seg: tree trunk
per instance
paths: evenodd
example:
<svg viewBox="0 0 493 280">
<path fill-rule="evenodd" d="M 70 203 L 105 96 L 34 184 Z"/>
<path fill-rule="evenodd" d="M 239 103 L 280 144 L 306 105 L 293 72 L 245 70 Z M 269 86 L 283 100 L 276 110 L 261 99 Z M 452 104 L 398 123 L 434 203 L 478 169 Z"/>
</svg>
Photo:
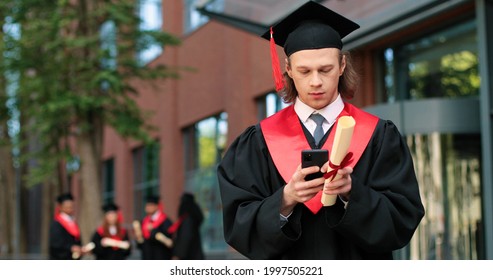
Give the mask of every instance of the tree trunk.
<svg viewBox="0 0 493 280">
<path fill-rule="evenodd" d="M 101 210 L 102 197 L 101 190 L 100 160 L 99 159 L 100 153 L 98 153 L 95 143 L 98 138 L 100 137 L 93 135 L 97 133 L 83 133 L 77 137 L 78 149 L 81 161 L 80 176 L 81 181 L 80 202 L 80 213 L 79 213 L 81 232 L 81 239 L 84 244 L 89 242 L 92 234 L 100 223 L 102 215 Z"/>
<path fill-rule="evenodd" d="M 0 206 L 0 255 L 6 254 L 10 255 L 14 253 L 13 235 L 14 224 L 15 192 L 15 171 L 13 166 L 11 150 L 9 145 L 0 147 Z"/>
</svg>

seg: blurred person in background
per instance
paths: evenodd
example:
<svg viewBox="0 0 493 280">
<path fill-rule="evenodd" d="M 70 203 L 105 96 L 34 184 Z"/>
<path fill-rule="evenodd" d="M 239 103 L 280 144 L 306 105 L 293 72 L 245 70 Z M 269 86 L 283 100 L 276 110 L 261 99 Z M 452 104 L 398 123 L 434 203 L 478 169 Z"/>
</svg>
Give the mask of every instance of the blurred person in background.
<svg viewBox="0 0 493 280">
<path fill-rule="evenodd" d="M 65 260 L 80 259 L 85 252 L 81 246 L 80 231 L 79 227 L 74 217 L 74 197 L 69 193 L 65 193 L 58 196 L 54 219 L 50 225 L 49 242 L 49 258 L 55 260 Z"/>
<path fill-rule="evenodd" d="M 199 205 L 196 202 L 193 194 L 189 193 L 184 193 L 181 198 L 178 214 L 179 216 L 178 221 L 169 229 L 174 235 L 173 259 L 190 260 L 200 260 L 204 259 L 204 255 L 202 247 L 202 242 L 200 232 L 200 227 L 203 221 L 204 217 Z"/>
<path fill-rule="evenodd" d="M 104 214 L 103 222 L 101 226 L 99 226 L 93 235 L 92 240 L 94 244 L 94 248 L 92 252 L 95 256 L 97 260 L 122 260 L 127 258 L 131 252 L 131 244 L 130 244 L 127 230 L 122 225 L 122 216 L 117 205 L 113 203 L 108 203 L 102 207 Z"/>
<path fill-rule="evenodd" d="M 149 195 L 146 199 L 145 211 L 146 215 L 140 224 L 138 222 L 134 222 L 134 230 L 137 241 L 137 245 L 141 252 L 142 260 L 167 260 L 171 259 L 173 245 L 172 236 L 168 231 L 172 223 L 163 210 L 162 204 L 159 202 L 161 197 L 154 195 Z"/>
</svg>

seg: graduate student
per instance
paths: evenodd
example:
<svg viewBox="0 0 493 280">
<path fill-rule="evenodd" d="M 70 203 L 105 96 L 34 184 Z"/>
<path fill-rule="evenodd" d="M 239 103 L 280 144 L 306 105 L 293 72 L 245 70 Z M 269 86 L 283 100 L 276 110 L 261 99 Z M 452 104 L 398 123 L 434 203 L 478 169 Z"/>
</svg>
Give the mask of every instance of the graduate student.
<svg viewBox="0 0 493 280">
<path fill-rule="evenodd" d="M 121 215 L 119 212 L 119 207 L 113 203 L 108 203 L 102 207 L 104 214 L 102 225 L 97 228 L 93 235 L 92 240 L 94 244 L 94 248 L 92 252 L 95 256 L 97 260 L 123 260 L 127 258 L 131 252 L 131 245 L 129 241 L 128 233 L 126 229 L 122 227 Z"/>
<path fill-rule="evenodd" d="M 78 259 L 85 253 L 81 247 L 80 234 L 80 230 L 78 225 L 74 218 L 74 197 L 69 193 L 65 193 L 57 196 L 57 204 L 54 219 L 50 225 L 49 240 L 49 258 L 55 260 L 67 260 Z"/>
<path fill-rule="evenodd" d="M 146 216 L 141 223 L 141 236 L 137 233 L 137 245 L 142 254 L 142 259 L 147 260 L 167 260 L 171 259 L 173 246 L 172 235 L 168 232 L 169 228 L 172 224 L 172 222 L 161 208 L 159 203 L 160 197 L 155 195 L 151 195 L 146 198 L 146 203 L 145 208 Z"/>
<path fill-rule="evenodd" d="M 169 231 L 174 232 L 174 238 L 173 259 L 190 260 L 199 260 L 204 259 L 204 255 L 202 245 L 202 241 L 200 233 L 200 227 L 204 219 L 202 211 L 197 203 L 193 194 L 189 193 L 184 193 L 181 198 L 180 205 L 178 211 L 179 218 L 172 226 Z"/>
<path fill-rule="evenodd" d="M 349 54 L 342 50 L 343 44 L 341 39 L 359 27 L 356 23 L 313 1 L 309 1 L 275 25 L 262 36 L 283 47 L 286 55 L 284 78 L 279 71 L 274 71 L 277 82 L 277 88 L 285 101 L 292 104 L 278 113 L 246 129 L 230 146 L 218 168 L 218 176 L 223 208 L 225 240 L 234 248 L 247 257 L 253 259 L 392 259 L 392 251 L 407 245 L 424 214 L 412 160 L 408 147 L 392 121 L 380 119 L 359 109 L 347 102 L 355 92 L 357 77 L 352 67 Z M 301 151 L 305 149 L 325 149 L 330 151 L 338 117 L 351 115 L 356 122 L 350 148 L 352 155 L 350 162 L 336 169 L 341 178 L 333 181 L 321 177 L 310 180 L 304 179 L 308 175 L 320 171 L 325 174 L 328 170 L 329 161 L 320 168 L 316 166 L 301 169 Z M 334 205 L 323 207 L 320 201 L 322 193 L 338 196 Z"/>
</svg>

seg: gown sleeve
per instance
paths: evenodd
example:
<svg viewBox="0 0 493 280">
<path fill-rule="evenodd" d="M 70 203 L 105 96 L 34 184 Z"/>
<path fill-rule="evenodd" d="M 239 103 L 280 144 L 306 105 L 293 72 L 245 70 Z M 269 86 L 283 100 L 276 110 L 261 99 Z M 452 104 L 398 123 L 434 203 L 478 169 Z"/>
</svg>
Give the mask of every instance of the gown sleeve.
<svg viewBox="0 0 493 280">
<path fill-rule="evenodd" d="M 73 244 L 68 235 L 64 229 L 59 223 L 54 221 L 50 226 L 50 235 L 49 239 L 50 247 L 50 252 L 53 258 L 58 259 L 72 259 L 72 254 L 71 249 L 72 245 L 79 245 L 81 244 Z"/>
<path fill-rule="evenodd" d="M 421 202 L 418 185 L 415 174 L 411 155 L 407 145 L 394 124 L 390 121 L 381 120 L 365 153 L 355 167 L 352 176 L 352 187 L 350 200 L 345 211 L 343 207 L 326 207 L 325 212 L 328 225 L 346 237 L 359 247 L 369 252 L 379 253 L 394 250 L 405 246 L 410 240 L 424 214 L 424 208 Z"/>
<path fill-rule="evenodd" d="M 92 252 L 94 255 L 99 256 L 103 254 L 103 248 L 101 244 L 102 237 L 96 232 L 94 232 L 94 233 L 91 240 L 95 245 L 95 246 Z"/>
<path fill-rule="evenodd" d="M 187 256 L 187 254 L 190 250 L 190 246 L 193 246 L 193 240 L 194 236 L 193 235 L 194 231 L 193 225 L 194 221 L 190 218 L 185 218 L 179 228 L 174 239 L 173 254 L 180 259 L 185 259 Z"/>
<path fill-rule="evenodd" d="M 128 231 L 125 231 L 124 238 L 123 236 L 123 241 L 125 241 L 129 242 L 130 245 L 128 249 L 125 250 L 121 249 L 125 252 L 123 254 L 125 259 L 126 258 L 130 255 L 130 254 L 132 251 L 132 246 L 129 238 Z"/>
<path fill-rule="evenodd" d="M 223 213 L 224 231 L 226 242 L 242 254 L 253 259 L 269 259 L 278 258 L 299 238 L 300 230 L 290 230 L 291 234 L 286 234 L 281 228 L 280 212 L 283 190 L 285 183 L 271 162 L 269 154 L 258 125 L 249 128 L 232 143 L 218 167 L 218 177 L 223 207 Z"/>
</svg>

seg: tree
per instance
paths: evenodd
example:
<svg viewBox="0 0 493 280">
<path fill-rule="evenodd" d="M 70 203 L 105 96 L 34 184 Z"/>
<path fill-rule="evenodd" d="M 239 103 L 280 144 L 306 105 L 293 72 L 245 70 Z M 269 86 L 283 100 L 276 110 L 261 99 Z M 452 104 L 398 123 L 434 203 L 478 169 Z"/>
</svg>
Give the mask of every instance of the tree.
<svg viewBox="0 0 493 280">
<path fill-rule="evenodd" d="M 64 163 L 80 157 L 81 194 L 80 199 L 81 212 L 80 217 L 82 237 L 87 239 L 100 221 L 101 187 L 100 156 L 102 152 L 103 130 L 105 126 L 111 126 L 124 137 L 130 137 L 146 142 L 150 141 L 148 134 L 150 127 L 146 122 L 146 114 L 134 102 L 138 94 L 131 81 L 139 78 L 151 80 L 178 77 L 178 70 L 162 65 L 142 68 L 135 53 L 154 44 L 165 45 L 178 45 L 179 39 L 162 31 L 147 31 L 138 29 L 140 21 L 135 12 L 136 0 L 16 0 L 1 2 L 0 7 L 11 21 L 20 25 L 20 38 L 6 38 L 11 48 L 16 50 L 18 56 L 8 58 L 9 71 L 16 71 L 20 75 L 17 95 L 18 107 L 24 120 L 22 129 L 35 139 L 36 149 L 22 156 L 23 161 L 35 158 L 35 167 L 30 166 L 27 181 L 29 185 L 40 184 L 63 184 L 58 178 L 62 177 Z M 116 44 L 111 47 L 102 47 L 101 26 L 110 21 L 116 28 Z M 29 141 L 25 137 L 21 142 L 25 147 Z M 69 143 L 74 143 L 75 149 L 70 147 Z"/>
<path fill-rule="evenodd" d="M 0 205 L 3 205 L 0 208 L 0 248 L 8 254 L 14 253 L 13 231 L 12 224 L 15 218 L 15 205 L 13 202 L 15 198 L 15 174 L 12 153 L 12 143 L 9 131 L 8 124 L 10 113 L 7 103 L 9 99 L 7 92 L 7 73 L 5 73 L 6 65 L 3 59 L 5 51 L 4 36 L 4 29 L 0 34 L 0 57 L 3 57 L 0 61 L 0 159 Z M 5 24 L 4 10 L 0 8 L 0 28 L 3 28 Z"/>
</svg>

